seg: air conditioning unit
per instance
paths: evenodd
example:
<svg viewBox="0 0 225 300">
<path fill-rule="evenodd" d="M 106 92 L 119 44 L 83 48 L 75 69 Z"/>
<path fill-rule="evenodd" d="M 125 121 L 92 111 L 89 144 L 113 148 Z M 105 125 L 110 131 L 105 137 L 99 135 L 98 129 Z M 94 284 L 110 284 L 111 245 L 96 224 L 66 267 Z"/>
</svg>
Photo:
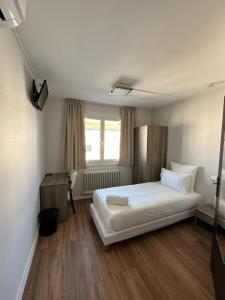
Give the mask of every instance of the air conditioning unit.
<svg viewBox="0 0 225 300">
<path fill-rule="evenodd" d="M 26 6 L 26 0 L 0 0 L 0 27 L 8 28 L 12 28 L 18 26 L 21 22 L 25 20 Z"/>
</svg>

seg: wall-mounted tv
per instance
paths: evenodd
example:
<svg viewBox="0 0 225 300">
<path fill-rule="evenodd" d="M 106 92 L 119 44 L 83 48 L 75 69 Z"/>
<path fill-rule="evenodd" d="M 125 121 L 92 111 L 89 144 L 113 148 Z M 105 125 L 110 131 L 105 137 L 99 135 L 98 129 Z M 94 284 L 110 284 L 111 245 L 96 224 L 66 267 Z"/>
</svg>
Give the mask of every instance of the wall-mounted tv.
<svg viewBox="0 0 225 300">
<path fill-rule="evenodd" d="M 47 99 L 48 95 L 48 89 L 47 82 L 45 79 L 42 85 L 39 92 L 37 90 L 36 84 L 34 78 L 33 81 L 33 93 L 32 102 L 35 107 L 40 110 L 42 110 Z"/>
</svg>

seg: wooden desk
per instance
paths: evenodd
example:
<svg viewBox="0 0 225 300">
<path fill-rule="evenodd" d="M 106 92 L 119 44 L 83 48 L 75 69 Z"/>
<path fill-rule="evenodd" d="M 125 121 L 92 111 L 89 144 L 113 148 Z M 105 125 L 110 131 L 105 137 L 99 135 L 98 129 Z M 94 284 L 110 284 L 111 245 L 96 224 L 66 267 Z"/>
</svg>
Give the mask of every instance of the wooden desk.
<svg viewBox="0 0 225 300">
<path fill-rule="evenodd" d="M 56 173 L 52 175 L 45 175 L 45 176 L 40 186 L 40 206 L 41 210 L 43 209 L 50 208 L 54 207 L 59 209 L 59 214 L 58 218 L 59 222 L 62 222 L 67 221 L 68 217 L 68 201 L 67 196 L 68 190 L 69 178 L 67 173 Z"/>
</svg>

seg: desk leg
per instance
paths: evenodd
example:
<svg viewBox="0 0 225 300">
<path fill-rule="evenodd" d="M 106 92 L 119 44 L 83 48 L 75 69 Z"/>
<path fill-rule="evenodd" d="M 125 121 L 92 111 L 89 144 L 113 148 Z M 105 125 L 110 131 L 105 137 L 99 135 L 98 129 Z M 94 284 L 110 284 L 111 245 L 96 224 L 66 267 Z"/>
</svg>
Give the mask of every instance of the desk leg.
<svg viewBox="0 0 225 300">
<path fill-rule="evenodd" d="M 75 210 L 73 198 L 72 191 L 71 189 L 69 190 L 70 196 L 70 200 L 73 212 L 73 214 L 75 214 Z"/>
</svg>

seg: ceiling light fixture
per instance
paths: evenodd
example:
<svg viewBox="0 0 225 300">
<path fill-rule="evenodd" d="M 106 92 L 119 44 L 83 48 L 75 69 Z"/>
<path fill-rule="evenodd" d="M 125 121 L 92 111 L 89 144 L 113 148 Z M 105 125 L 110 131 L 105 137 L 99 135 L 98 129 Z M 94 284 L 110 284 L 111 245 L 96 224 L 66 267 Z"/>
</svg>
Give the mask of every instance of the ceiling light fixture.
<svg viewBox="0 0 225 300">
<path fill-rule="evenodd" d="M 139 89 L 134 88 L 130 86 L 125 86 L 127 85 L 117 83 L 117 84 L 114 85 L 110 92 L 110 94 L 118 96 L 126 96 L 132 92 L 132 91 L 136 91 L 139 92 L 152 94 L 164 96 L 175 97 L 172 95 L 166 94 L 153 91 L 151 91 Z"/>
<path fill-rule="evenodd" d="M 217 85 L 224 84 L 225 82 L 225 80 L 223 80 L 221 81 L 211 82 L 206 85 L 209 87 L 213 87 Z"/>
<path fill-rule="evenodd" d="M 129 87 L 119 86 L 120 85 L 115 85 L 110 92 L 110 94 L 112 94 L 118 96 L 127 96 L 133 89 Z"/>
</svg>

